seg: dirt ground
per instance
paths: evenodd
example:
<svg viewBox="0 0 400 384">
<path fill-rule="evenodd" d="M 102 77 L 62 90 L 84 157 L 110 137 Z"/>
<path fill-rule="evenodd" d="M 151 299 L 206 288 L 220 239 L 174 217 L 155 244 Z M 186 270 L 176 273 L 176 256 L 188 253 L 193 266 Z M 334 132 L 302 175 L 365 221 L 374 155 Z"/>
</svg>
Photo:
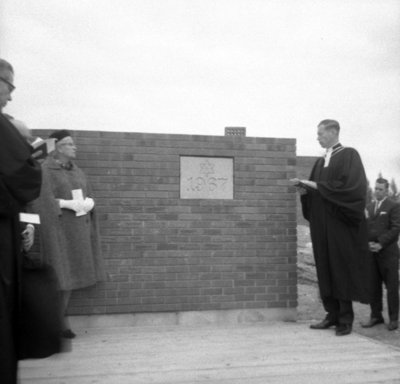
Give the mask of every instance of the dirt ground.
<svg viewBox="0 0 400 384">
<path fill-rule="evenodd" d="M 316 279 L 315 271 L 308 226 L 299 225 L 298 230 L 298 320 L 308 323 L 324 318 L 325 312 L 320 301 Z M 385 324 L 381 324 L 369 329 L 361 328 L 361 322 L 367 321 L 370 315 L 369 306 L 358 303 L 354 303 L 355 319 L 353 327 L 354 331 L 365 336 L 394 346 L 400 348 L 400 330 L 392 331 L 388 331 Z M 384 298 L 384 316 L 387 322 L 386 298 Z"/>
</svg>

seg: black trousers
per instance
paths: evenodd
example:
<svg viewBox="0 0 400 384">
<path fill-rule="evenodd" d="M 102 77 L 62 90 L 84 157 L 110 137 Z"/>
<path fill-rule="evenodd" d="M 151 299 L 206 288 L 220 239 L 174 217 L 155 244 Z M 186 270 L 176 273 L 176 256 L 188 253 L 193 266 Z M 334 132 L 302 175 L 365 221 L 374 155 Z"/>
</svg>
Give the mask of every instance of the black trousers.
<svg viewBox="0 0 400 384">
<path fill-rule="evenodd" d="M 331 297 L 322 297 L 322 301 L 324 308 L 327 314 L 326 318 L 331 321 L 336 322 L 340 324 L 348 324 L 352 325 L 354 318 L 354 314 L 353 310 L 352 301 L 345 300 L 341 300 Z"/>
<path fill-rule="evenodd" d="M 18 307 L 17 274 L 17 262 L 16 258 L 13 222 L 8 218 L 0 216 L 0 384 L 13 384 L 17 383 L 17 328 L 16 326 L 18 321 L 17 312 Z"/>
<path fill-rule="evenodd" d="M 399 259 L 397 254 L 382 255 L 381 253 L 372 253 L 372 268 L 370 276 L 371 304 L 371 317 L 378 318 L 382 318 L 383 302 L 383 294 L 382 283 L 384 283 L 387 291 L 387 300 L 389 316 L 390 321 L 397 321 L 399 317 Z"/>
</svg>

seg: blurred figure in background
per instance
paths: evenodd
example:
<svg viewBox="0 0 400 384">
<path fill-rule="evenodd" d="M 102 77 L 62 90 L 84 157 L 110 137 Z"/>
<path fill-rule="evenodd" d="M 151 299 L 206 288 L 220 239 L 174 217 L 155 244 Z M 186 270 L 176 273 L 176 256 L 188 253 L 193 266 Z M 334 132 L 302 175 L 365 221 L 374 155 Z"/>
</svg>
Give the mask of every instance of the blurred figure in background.
<svg viewBox="0 0 400 384">
<path fill-rule="evenodd" d="M 383 306 L 382 303 L 382 284 L 384 283 L 386 287 L 389 319 L 388 330 L 392 331 L 398 328 L 399 306 L 399 248 L 398 244 L 400 229 L 400 204 L 388 198 L 389 190 L 389 181 L 383 178 L 377 178 L 374 192 L 376 200 L 367 207 L 368 218 L 369 248 L 371 252 L 372 264 L 370 280 L 371 296 L 371 313 L 369 321 L 361 325 L 366 329 L 385 322 L 382 315 Z"/>
</svg>

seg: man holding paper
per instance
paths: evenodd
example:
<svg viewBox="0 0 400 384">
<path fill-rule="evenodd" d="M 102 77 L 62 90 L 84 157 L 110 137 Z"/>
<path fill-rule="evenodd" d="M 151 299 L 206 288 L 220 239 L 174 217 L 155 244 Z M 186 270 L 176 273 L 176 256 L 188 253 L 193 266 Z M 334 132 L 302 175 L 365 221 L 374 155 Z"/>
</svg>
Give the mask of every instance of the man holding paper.
<svg viewBox="0 0 400 384">
<path fill-rule="evenodd" d="M 362 161 L 357 151 L 353 148 L 342 146 L 339 141 L 340 124 L 334 120 L 322 120 L 318 125 L 317 139 L 321 146 L 326 149 L 326 155 L 317 160 L 312 170 L 309 180 L 292 179 L 301 194 L 301 200 L 304 218 L 309 221 L 311 237 L 321 299 L 327 316 L 320 322 L 310 325 L 311 329 L 327 329 L 336 326 L 336 336 L 343 336 L 351 333 L 354 316 L 352 301 L 359 301 L 367 304 L 369 300 L 366 283 L 368 260 L 368 243 L 365 213 L 367 182 Z"/>
<path fill-rule="evenodd" d="M 85 174 L 74 162 L 76 155 L 76 147 L 69 131 L 65 130 L 52 132 L 50 138 L 56 139 L 55 151 L 48 156 L 42 165 L 43 175 L 42 191 L 36 205 L 36 210 L 40 213 L 41 221 L 40 233 L 42 257 L 55 269 L 63 296 L 63 315 L 65 316 L 72 290 L 79 289 L 93 285 L 97 282 L 104 279 L 104 271 L 100 245 L 98 229 L 91 189 Z M 66 339 L 75 337 L 66 320 L 63 335 Z"/>
</svg>

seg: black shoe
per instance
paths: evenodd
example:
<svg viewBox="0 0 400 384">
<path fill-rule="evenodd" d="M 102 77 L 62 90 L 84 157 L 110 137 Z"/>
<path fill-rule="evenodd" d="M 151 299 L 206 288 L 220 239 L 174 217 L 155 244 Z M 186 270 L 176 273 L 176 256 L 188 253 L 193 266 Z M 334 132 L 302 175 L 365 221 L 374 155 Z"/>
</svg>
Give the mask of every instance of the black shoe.
<svg viewBox="0 0 400 384">
<path fill-rule="evenodd" d="M 311 324 L 310 327 L 311 329 L 315 329 L 319 330 L 326 329 L 330 328 L 330 327 L 338 325 L 338 323 L 337 321 L 333 321 L 328 319 L 325 319 L 320 322 L 315 324 Z"/>
<path fill-rule="evenodd" d="M 389 331 L 392 331 L 398 329 L 399 326 L 398 321 L 390 321 L 387 328 L 388 328 Z"/>
<path fill-rule="evenodd" d="M 68 329 L 61 332 L 61 337 L 64 338 L 68 339 L 72 339 L 76 337 L 76 334 L 70 329 Z"/>
<path fill-rule="evenodd" d="M 360 325 L 364 328 L 370 328 L 375 326 L 376 325 L 384 323 L 384 319 L 382 318 L 377 318 L 371 317 L 368 322 Z"/>
<path fill-rule="evenodd" d="M 336 336 L 340 336 L 349 335 L 352 331 L 352 325 L 350 324 L 341 324 L 336 327 Z"/>
</svg>

